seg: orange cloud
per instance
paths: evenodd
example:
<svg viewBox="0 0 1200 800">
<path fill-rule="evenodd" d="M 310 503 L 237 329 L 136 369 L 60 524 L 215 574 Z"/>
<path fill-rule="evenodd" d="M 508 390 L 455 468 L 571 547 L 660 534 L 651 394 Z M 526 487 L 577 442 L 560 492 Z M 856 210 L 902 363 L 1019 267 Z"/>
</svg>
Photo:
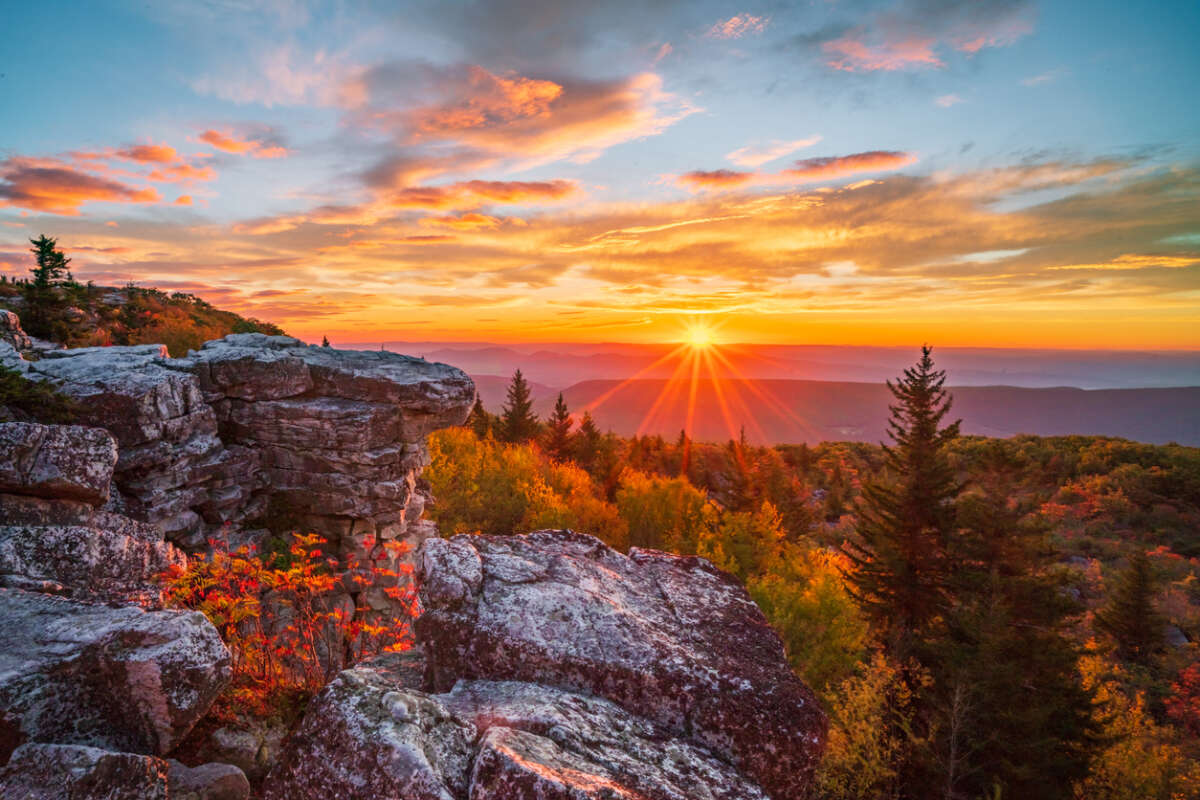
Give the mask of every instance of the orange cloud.
<svg viewBox="0 0 1200 800">
<path fill-rule="evenodd" d="M 180 163 L 153 170 L 146 176 L 151 180 L 161 182 L 188 182 L 197 180 L 208 181 L 216 178 L 216 171 L 210 167 L 197 167 L 180 161 Z"/>
<path fill-rule="evenodd" d="M 148 163 L 169 164 L 179 159 L 179 155 L 175 149 L 166 145 L 152 145 L 134 145 L 116 151 L 115 155 L 120 158 L 141 163 Z"/>
<path fill-rule="evenodd" d="M 199 134 L 198 139 L 221 151 L 242 155 L 249 155 L 255 158 L 279 158 L 288 155 L 287 149 L 281 146 L 269 144 L 257 139 L 249 138 L 239 139 L 235 134 L 220 132 L 210 128 Z"/>
<path fill-rule="evenodd" d="M 757 173 L 736 171 L 725 169 L 719 169 L 711 171 L 694 171 L 680 175 L 677 181 L 686 186 L 697 189 L 722 188 L 730 188 L 747 184 L 755 179 Z"/>
<path fill-rule="evenodd" d="M 175 201 L 175 205 L 182 205 L 189 206 L 193 204 L 193 198 L 189 195 L 180 195 Z"/>
<path fill-rule="evenodd" d="M 806 181 L 817 180 L 826 180 L 861 172 L 873 172 L 898 169 L 913 163 L 918 159 L 912 154 L 899 151 L 869 151 L 845 156 L 804 159 L 797 162 L 794 168 L 783 171 L 782 175 L 792 178 Z"/>
<path fill-rule="evenodd" d="M 501 125 L 523 118 L 547 116 L 550 112 L 550 105 L 562 95 L 564 87 L 551 81 L 531 79 L 519 76 L 507 78 L 493 74 L 478 66 L 469 66 L 467 73 L 466 85 L 460 88 L 461 96 L 443 105 L 416 109 L 409 113 L 411 127 L 416 138 L 444 138 L 448 134 L 465 129 Z"/>
<path fill-rule="evenodd" d="M 477 207 L 490 202 L 508 204 L 546 202 L 557 202 L 578 192 L 578 185 L 573 181 L 563 180 L 541 181 L 493 181 L 473 180 L 444 185 L 408 187 L 397 190 L 384 198 L 384 204 L 394 208 L 465 209 Z"/>
<path fill-rule="evenodd" d="M 696 109 L 663 91 L 660 77 L 648 72 L 615 81 L 564 80 L 560 82 L 513 74 L 497 75 L 477 66 L 462 66 L 440 71 L 425 70 L 425 83 L 419 90 L 438 99 L 413 109 L 408 101 L 415 89 L 405 82 L 414 70 L 382 64 L 358 79 L 363 102 L 352 117 L 356 125 L 386 130 L 404 144 L 457 142 L 494 159 L 541 162 L 569 157 L 586 162 L 610 146 L 659 132 Z"/>
<path fill-rule="evenodd" d="M 847 72 L 868 71 L 893 71 L 915 66 L 926 66 L 941 67 L 945 65 L 934 53 L 932 48 L 936 41 L 934 38 L 912 38 L 872 45 L 859 38 L 848 36 L 823 43 L 822 48 L 829 56 L 828 66 Z"/>
<path fill-rule="evenodd" d="M 469 213 L 457 216 L 430 217 L 420 220 L 422 225 L 444 227 L 460 230 L 473 230 L 497 228 L 501 225 L 501 220 L 493 216 L 476 213 Z"/>
<path fill-rule="evenodd" d="M 711 27 L 705 35 L 711 38 L 727 39 L 738 38 L 750 34 L 763 33 L 769 21 L 767 17 L 756 16 L 748 14 L 740 14 L 723 21 L 718 22 Z"/>
<path fill-rule="evenodd" d="M 152 188 L 139 188 L 87 173 L 52 159 L 30 159 L 15 157 L 0 163 L 0 205 L 67 215 L 77 215 L 81 204 L 91 202 L 149 203 L 160 199 L 158 192 Z"/>
<path fill-rule="evenodd" d="M 796 161 L 794 167 L 777 173 L 762 173 L 722 169 L 710 171 L 694 171 L 678 176 L 675 182 L 694 191 L 724 190 L 753 185 L 794 184 L 830 180 L 862 172 L 874 172 L 894 170 L 915 162 L 917 157 L 909 153 L 898 151 L 870 151 L 843 156 L 813 158 Z"/>
</svg>

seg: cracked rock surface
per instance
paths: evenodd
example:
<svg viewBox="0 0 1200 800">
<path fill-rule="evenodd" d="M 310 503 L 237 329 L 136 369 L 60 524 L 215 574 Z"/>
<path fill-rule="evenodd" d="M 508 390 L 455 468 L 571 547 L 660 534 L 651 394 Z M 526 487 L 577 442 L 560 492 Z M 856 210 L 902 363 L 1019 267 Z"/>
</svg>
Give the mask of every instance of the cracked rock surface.
<svg viewBox="0 0 1200 800">
<path fill-rule="evenodd" d="M 826 720 L 810 691 L 790 672 L 781 643 L 737 581 L 703 560 L 637 549 L 625 556 L 592 537 L 566 531 L 540 531 L 519 537 L 464 536 L 426 541 L 417 562 L 424 615 L 417 620 L 421 652 L 383 656 L 344 672 L 316 699 L 267 784 L 268 799 L 327 797 L 462 800 L 576 798 L 757 800 L 807 797 L 824 742 Z"/>
</svg>

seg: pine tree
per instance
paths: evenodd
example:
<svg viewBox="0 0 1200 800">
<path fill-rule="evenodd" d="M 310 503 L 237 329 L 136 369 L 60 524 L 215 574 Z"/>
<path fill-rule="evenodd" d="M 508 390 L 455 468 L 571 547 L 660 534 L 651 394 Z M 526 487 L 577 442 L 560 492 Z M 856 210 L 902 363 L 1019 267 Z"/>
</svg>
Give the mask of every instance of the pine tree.
<svg viewBox="0 0 1200 800">
<path fill-rule="evenodd" d="M 482 440 L 493 434 L 495 420 L 493 416 L 486 411 L 482 403 L 481 398 L 477 395 L 475 402 L 466 422 L 467 426 L 470 427 L 478 439 Z"/>
<path fill-rule="evenodd" d="M 935 369 L 930 347 L 924 346 L 918 364 L 904 371 L 902 379 L 887 384 L 897 403 L 890 405 L 889 433 L 896 444 L 883 447 L 889 478 L 863 485 L 856 540 L 843 548 L 853 567 L 847 576 L 851 593 L 875 625 L 891 655 L 903 664 L 911 655 L 914 636 L 935 617 L 941 605 L 947 568 L 946 545 L 954 525 L 954 501 L 962 489 L 946 454 L 947 445 L 959 434 L 959 421 L 940 427 L 951 407 L 951 400 L 944 388 L 945 372 Z"/>
<path fill-rule="evenodd" d="M 916 646 L 916 655 L 933 679 L 917 697 L 921 727 L 928 732 L 927 747 L 918 760 L 925 771 L 919 785 L 940 787 L 944 797 L 986 797 L 1000 789 L 1001 796 L 1046 800 L 1071 798 L 1074 784 L 1087 775 L 1096 740 L 1091 693 L 1082 687 L 1077 665 L 1080 652 L 1069 636 L 1068 626 L 1081 609 L 1049 569 L 1055 560 L 1047 525 L 1034 514 L 1033 502 L 1017 503 L 1016 483 L 1026 465 L 1015 461 L 997 444 L 984 456 L 986 469 L 977 470 L 979 486 L 958 500 L 957 529 L 947 548 L 953 566 L 945 585 L 946 604 L 939 622 Z"/>
<path fill-rule="evenodd" d="M 574 439 L 573 446 L 575 461 L 589 471 L 593 468 L 597 458 L 602 435 L 590 413 L 585 411 Z"/>
<path fill-rule="evenodd" d="M 566 460 L 570 457 L 572 441 L 571 429 L 572 425 L 571 416 L 562 394 L 559 393 L 553 412 L 547 421 L 547 428 L 544 441 L 544 448 L 550 456 L 559 460 Z"/>
<path fill-rule="evenodd" d="M 30 269 L 33 279 L 24 286 L 26 309 L 23 322 L 29 334 L 48 339 L 53 333 L 52 317 L 54 309 L 63 304 L 54 289 L 72 279 L 67 266 L 71 261 L 56 247 L 57 241 L 43 235 L 29 241 L 35 246 L 29 251 L 35 256 L 36 265 Z"/>
<path fill-rule="evenodd" d="M 331 347 L 330 343 L 327 337 L 328 336 L 323 336 L 322 345 L 322 347 Z"/>
<path fill-rule="evenodd" d="M 520 370 L 516 369 L 507 391 L 506 402 L 502 410 L 499 427 L 502 438 L 507 442 L 516 443 L 526 442 L 536 437 L 538 433 L 539 425 L 537 418 L 532 412 L 532 402 L 530 389 Z"/>
<path fill-rule="evenodd" d="M 28 240 L 35 246 L 29 251 L 36 257 L 36 266 L 30 270 L 33 276 L 33 285 L 45 288 L 60 284 L 72 278 L 67 266 L 71 260 L 64 255 L 56 246 L 58 240 L 47 237 L 43 234 L 37 239 Z"/>
<path fill-rule="evenodd" d="M 1152 564 L 1144 551 L 1135 552 L 1115 583 L 1105 607 L 1095 615 L 1095 627 L 1110 637 L 1116 644 L 1118 657 L 1133 663 L 1149 665 L 1165 647 L 1165 619 L 1156 608 L 1157 579 Z"/>
</svg>

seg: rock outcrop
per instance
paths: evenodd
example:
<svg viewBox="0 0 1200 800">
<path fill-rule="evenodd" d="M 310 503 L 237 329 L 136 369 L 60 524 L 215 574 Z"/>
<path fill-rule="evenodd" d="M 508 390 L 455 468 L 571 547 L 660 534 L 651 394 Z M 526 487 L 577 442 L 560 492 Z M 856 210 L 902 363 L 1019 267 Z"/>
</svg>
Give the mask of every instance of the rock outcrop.
<svg viewBox="0 0 1200 800">
<path fill-rule="evenodd" d="M 0 742 L 36 742 L 87 745 L 117 751 L 151 754 L 167 753 L 186 735 L 230 677 L 230 654 L 207 619 L 198 612 L 166 611 L 148 612 L 133 606 L 115 608 L 14 589 L 0 589 Z"/>
<path fill-rule="evenodd" d="M 77 426 L 55 426 L 30 423 L 0 423 L 0 492 L 82 501 L 94 505 L 102 505 L 107 501 L 112 474 L 117 460 L 116 442 L 108 432 L 102 429 Z"/>
<path fill-rule="evenodd" d="M 169 800 L 168 765 L 163 759 L 137 754 L 109 752 L 95 747 L 48 744 L 26 744 L 16 749 L 8 763 L 0 772 L 0 800 Z"/>
<path fill-rule="evenodd" d="M 803 798 L 809 794 L 827 723 L 813 696 L 788 668 L 781 642 L 736 580 L 701 560 L 638 549 L 624 556 L 592 537 L 565 531 L 542 531 L 524 536 L 430 539 L 417 560 L 424 615 L 417 621 L 421 652 L 383 656 L 341 673 L 315 700 L 265 787 L 269 800 L 329 797 L 462 800 L 577 798 L 626 798 L 644 800 Z"/>
<path fill-rule="evenodd" d="M 0 423 L 0 585 L 65 595 L 78 599 L 158 607 L 161 591 L 156 578 L 172 565 L 182 565 L 185 557 L 164 539 L 160 529 L 105 509 L 118 450 L 113 437 L 103 429 L 78 426 L 52 426 L 29 423 Z"/>
<path fill-rule="evenodd" d="M 285 335 L 237 334 L 212 342 L 185 358 L 171 359 L 160 345 L 62 350 L 26 364 L 28 378 L 50 381 L 79 403 L 86 423 L 107 428 L 117 439 L 119 456 L 114 475 L 122 509 L 131 516 L 160 526 L 170 540 L 192 551 L 204 548 L 208 537 L 246 528 L 302 529 L 326 536 L 340 554 L 373 555 L 365 545 L 412 537 L 414 546 L 426 527 L 416 524 L 428 496 L 417 478 L 427 459 L 424 438 L 434 429 L 463 422 L 475 397 L 471 378 L 455 368 L 389 352 L 346 351 L 306 345 Z"/>
<path fill-rule="evenodd" d="M 32 341 L 22 328 L 17 314 L 8 310 L 0 309 L 0 343 L 6 343 L 17 351 L 29 350 L 32 346 Z"/>
<path fill-rule="evenodd" d="M 424 614 L 416 624 L 429 656 L 431 684 L 444 691 L 463 678 L 514 680 L 543 683 L 601 696 L 705 745 L 742 768 L 774 796 L 793 797 L 812 782 L 826 723 L 814 697 L 789 668 L 781 642 L 737 580 L 702 559 L 633 548 L 626 557 L 591 536 L 550 530 L 517 537 L 463 536 L 427 542 L 418 565 Z"/>
</svg>

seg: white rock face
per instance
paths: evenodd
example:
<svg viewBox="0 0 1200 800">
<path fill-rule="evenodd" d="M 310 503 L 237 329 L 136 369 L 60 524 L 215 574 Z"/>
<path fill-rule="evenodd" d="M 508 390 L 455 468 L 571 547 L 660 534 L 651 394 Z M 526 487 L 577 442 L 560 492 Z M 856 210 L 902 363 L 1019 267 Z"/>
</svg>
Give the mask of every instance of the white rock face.
<svg viewBox="0 0 1200 800">
<path fill-rule="evenodd" d="M 27 741 L 85 745 L 132 753 L 159 754 L 172 750 L 202 715 L 230 678 L 230 655 L 211 624 L 198 612 L 163 611 L 149 612 L 130 606 L 114 608 L 13 589 L 0 589 L 0 741 Z"/>
</svg>

